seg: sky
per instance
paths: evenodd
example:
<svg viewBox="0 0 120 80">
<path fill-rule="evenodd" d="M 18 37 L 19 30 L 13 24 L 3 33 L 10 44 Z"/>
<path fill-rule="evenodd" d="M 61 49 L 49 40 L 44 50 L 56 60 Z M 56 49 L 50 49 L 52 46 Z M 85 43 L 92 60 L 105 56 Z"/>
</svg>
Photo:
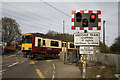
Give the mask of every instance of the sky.
<svg viewBox="0 0 120 80">
<path fill-rule="evenodd" d="M 83 0 L 85 1 L 79 0 L 59 0 L 55 1 L 57 0 L 28 0 L 20 0 L 22 1 L 15 0 L 7 1 L 9 0 L 5 0 L 0 3 L 1 5 L 2 14 L 0 17 L 9 17 L 15 19 L 16 21 L 20 26 L 20 28 L 23 34 L 26 33 L 31 33 L 35 32 L 44 33 L 44 34 L 48 32 L 50 30 L 55 31 L 61 33 L 63 32 L 63 28 L 62 30 L 63 24 L 63 19 L 65 22 L 65 33 L 72 34 L 76 33 L 77 32 L 84 32 L 80 30 L 71 30 L 71 15 L 72 10 L 79 10 L 84 9 L 91 10 L 89 9 L 96 10 L 101 10 L 102 14 L 101 15 L 102 22 L 103 22 L 104 19 L 106 21 L 105 26 L 106 36 L 106 43 L 109 47 L 110 46 L 114 43 L 115 38 L 118 37 L 118 0 L 101 0 L 101 2 L 99 1 L 100 2 L 93 0 Z M 100 34 L 100 40 L 102 41 L 103 38 L 102 37 L 103 30 L 102 29 L 99 31 L 87 31 L 90 32 L 99 32 Z M 100 24 L 103 26 L 102 23 Z M 63 12 L 65 13 L 62 13 Z"/>
</svg>

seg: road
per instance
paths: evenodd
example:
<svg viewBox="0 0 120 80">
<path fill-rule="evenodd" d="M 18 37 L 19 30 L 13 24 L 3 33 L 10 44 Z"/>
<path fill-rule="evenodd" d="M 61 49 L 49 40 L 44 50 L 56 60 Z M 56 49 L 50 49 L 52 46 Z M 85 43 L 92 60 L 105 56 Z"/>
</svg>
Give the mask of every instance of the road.
<svg viewBox="0 0 120 80">
<path fill-rule="evenodd" d="M 2 70 L 0 71 L 0 75 L 2 75 L 2 78 L 42 78 L 40 79 L 45 78 L 51 78 L 53 80 L 55 78 L 81 78 L 81 73 L 78 67 L 73 64 L 72 65 L 68 65 L 63 63 L 58 60 L 60 59 L 55 59 L 39 60 L 30 60 L 29 58 L 25 58 L 22 56 L 22 52 L 20 51 L 17 52 L 13 54 L 7 55 L 3 55 L 2 58 L 2 63 L 0 66 L 1 68 L 2 66 Z"/>
</svg>

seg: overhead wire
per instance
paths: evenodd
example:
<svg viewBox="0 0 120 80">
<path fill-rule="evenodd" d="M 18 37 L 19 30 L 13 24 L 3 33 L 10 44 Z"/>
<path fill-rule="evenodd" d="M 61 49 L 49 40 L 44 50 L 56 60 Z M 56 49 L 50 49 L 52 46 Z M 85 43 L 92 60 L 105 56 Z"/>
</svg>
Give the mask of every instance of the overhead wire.
<svg viewBox="0 0 120 80">
<path fill-rule="evenodd" d="M 39 23 L 39 25 L 42 25 L 42 26 L 36 26 L 36 28 L 42 28 L 42 29 L 47 29 L 48 30 L 49 28 L 45 27 L 45 26 L 47 26 L 47 25 L 44 25 Z M 28 25 L 32 24 L 33 27 L 32 28 L 35 28 L 35 25 L 34 24 L 36 24 L 35 22 L 33 22 L 34 24 L 31 23 L 26 23 L 23 20 L 22 22 L 19 20 L 19 22 L 21 22 L 22 24 L 27 24 Z M 56 28 L 50 28 L 50 29 L 53 29 L 56 30 Z M 15 17 L 15 18 L 18 18 L 18 17 Z M 12 17 L 14 17 L 13 15 Z M 20 17 L 19 19 L 21 19 Z M 4 14 L 5 15 L 5 14 Z M 43 27 L 44 26 L 44 27 Z"/>
<path fill-rule="evenodd" d="M 42 26 L 36 26 L 36 28 L 48 29 L 47 30 L 49 29 L 49 30 L 53 30 L 56 31 L 56 28 L 58 28 L 58 27 L 55 28 L 55 27 L 54 28 L 47 28 L 47 27 L 45 27 L 45 26 L 48 26 L 43 24 L 37 23 L 32 21 L 32 23 L 29 23 L 29 24 L 25 23 L 24 21 L 26 21 L 26 20 L 24 20 L 23 18 L 16 16 L 15 17 L 13 16 L 11 17 L 18 18 L 22 20 L 24 20 L 24 21 L 21 22 L 23 24 L 27 24 L 27 25 L 30 25 L 31 24 L 34 23 L 34 24 L 39 24 L 39 25 L 42 25 Z M 32 25 L 33 26 L 32 28 L 35 28 L 35 25 Z M 5 10 L 11 12 L 13 11 Z M 4 15 L 6 16 L 5 14 L 3 14 L 3 17 Z M 20 20 L 19 21 L 20 22 Z M 4 9 L 4 8 L 3 8 Z M 15 14 L 15 13 L 14 14 Z M 23 15 L 22 15 L 23 16 Z M 44 26 L 44 27 L 43 26 Z M 50 26 L 49 26 L 50 27 Z"/>
<path fill-rule="evenodd" d="M 46 20 L 50 21 L 55 22 L 55 25 L 56 23 L 61 25 L 61 24 L 51 19 L 46 18 L 42 16 L 35 14 L 27 10 L 22 9 L 17 7 L 15 7 L 9 4 L 7 4 L 8 7 L 8 5 L 19 10 L 21 10 L 31 14 L 35 16 L 40 17 Z"/>
<path fill-rule="evenodd" d="M 25 25 L 33 28 L 37 28 L 38 30 L 40 29 L 49 30 L 47 29 L 51 30 L 55 30 L 55 28 L 51 28 L 51 29 L 44 27 L 40 27 L 33 24 L 29 24 L 24 22 L 21 22 L 23 23 L 19 25 Z M 45 26 L 47 25 L 42 25 Z M 20 22 L 20 21 L 19 20 L 19 22 Z M 40 25 L 41 25 L 41 24 L 40 23 Z"/>
<path fill-rule="evenodd" d="M 26 16 L 25 16 L 21 14 L 17 14 L 18 15 L 23 16 L 29 18 L 31 18 Z M 15 14 L 17 13 L 15 13 L 9 10 L 5 9 L 6 10 Z M 37 21 L 33 22 L 36 24 L 40 24 L 41 23 L 37 23 Z M 55 28 L 59 28 L 61 26 L 57 27 L 52 26 Z M 52 25 L 51 23 L 50 25 Z M 3 7 L 3 9 L 4 9 L 4 8 Z M 18 17 L 17 16 L 17 18 L 18 18 Z M 21 19 L 22 19 L 22 18 L 21 17 Z M 23 18 L 23 20 L 24 20 L 24 19 Z M 58 25 L 57 24 L 57 26 L 58 26 Z"/>
<path fill-rule="evenodd" d="M 32 14 L 38 16 L 39 15 L 34 14 L 26 10 L 21 9 L 21 10 L 28 12 Z M 44 18 L 45 17 L 39 16 L 47 20 L 49 20 L 47 18 Z M 64 28 L 69 31 L 69 29 L 68 28 Z M 52 25 L 51 23 L 48 23 L 48 24 Z M 17 8 L 17 9 L 20 9 L 20 8 Z M 11 5 L 9 5 L 10 7 Z M 16 7 L 14 7 L 15 9 Z M 18 14 L 17 12 L 16 14 Z M 22 16 L 24 16 L 23 14 Z M 12 6 L 13 7 L 13 6 Z M 20 15 L 21 15 L 21 14 Z M 28 18 L 29 18 L 29 17 Z M 42 21 L 42 20 L 41 20 Z M 58 26 L 58 25 L 57 26 Z M 61 26 L 60 26 L 61 27 Z"/>
<path fill-rule="evenodd" d="M 39 19 L 41 21 L 46 23 L 45 21 Z M 65 28 L 66 30 L 69 31 L 69 29 L 68 28 Z M 48 24 L 53 25 L 53 24 L 51 24 L 51 23 L 47 22 Z M 24 15 L 20 14 L 20 15 L 24 16 Z M 42 18 L 46 19 L 46 18 L 43 17 Z M 13 6 L 11 6 L 12 8 Z M 14 8 L 16 8 L 15 6 Z M 18 8 L 19 10 L 20 8 Z M 24 10 L 25 12 L 26 10 Z M 60 25 L 59 27 L 61 27 Z M 29 11 L 26 11 L 29 12 Z M 36 15 L 36 16 L 38 16 Z M 9 11 L 10 11 L 10 10 Z M 17 14 L 17 13 L 16 13 Z M 32 13 L 31 13 L 32 14 Z M 35 14 L 34 14 L 35 15 Z M 26 17 L 26 16 L 25 16 Z M 41 16 L 40 16 L 41 17 Z M 29 18 L 29 17 L 28 17 Z M 48 19 L 47 19 L 48 20 Z M 58 25 L 57 25 L 58 26 Z"/>
<path fill-rule="evenodd" d="M 49 4 L 46 2 L 42 0 L 41 0 L 42 2 L 51 7 L 58 11 L 71 18 L 71 16 L 70 16 L 64 12 L 55 7 L 50 4 Z"/>
<path fill-rule="evenodd" d="M 71 16 L 70 16 L 64 12 L 51 5 L 46 2 L 42 0 L 41 0 L 42 2 L 51 7 L 58 11 L 71 18 Z M 67 29 L 69 28 L 64 28 Z"/>
</svg>

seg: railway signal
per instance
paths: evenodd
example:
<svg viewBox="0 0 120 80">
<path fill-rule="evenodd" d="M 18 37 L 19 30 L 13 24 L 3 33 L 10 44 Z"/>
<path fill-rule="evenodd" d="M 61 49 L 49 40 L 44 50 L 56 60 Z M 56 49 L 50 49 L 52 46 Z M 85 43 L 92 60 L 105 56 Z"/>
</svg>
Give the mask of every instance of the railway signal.
<svg viewBox="0 0 120 80">
<path fill-rule="evenodd" d="M 72 11 L 72 21 L 71 19 L 72 24 L 71 29 L 74 30 L 101 30 L 101 16 L 100 18 L 101 14 L 101 11 L 99 10 L 95 11 L 89 10 L 79 10 L 77 11 Z"/>
<path fill-rule="evenodd" d="M 96 16 L 93 12 L 90 16 L 90 22 L 95 22 Z"/>
<path fill-rule="evenodd" d="M 77 53 L 78 54 L 84 54 L 82 55 L 87 54 L 93 54 L 94 48 L 93 46 L 99 45 L 99 40 L 100 36 L 99 38 L 99 33 L 88 33 L 87 29 L 88 30 L 101 30 L 101 11 L 99 10 L 95 11 L 91 10 L 77 10 L 75 11 L 76 10 L 72 11 L 72 18 L 71 20 L 72 24 L 71 29 L 74 30 L 84 30 L 84 33 L 83 34 L 81 33 L 74 34 L 74 45 L 78 46 Z M 83 77 L 84 78 L 85 78 L 86 66 L 86 61 L 85 61 L 82 59 L 86 57 L 85 56 L 81 56 L 81 60 L 82 68 L 81 72 L 84 72 L 82 73 Z M 81 39 L 80 37 L 81 35 Z M 78 59 L 77 60 L 78 62 Z"/>
</svg>

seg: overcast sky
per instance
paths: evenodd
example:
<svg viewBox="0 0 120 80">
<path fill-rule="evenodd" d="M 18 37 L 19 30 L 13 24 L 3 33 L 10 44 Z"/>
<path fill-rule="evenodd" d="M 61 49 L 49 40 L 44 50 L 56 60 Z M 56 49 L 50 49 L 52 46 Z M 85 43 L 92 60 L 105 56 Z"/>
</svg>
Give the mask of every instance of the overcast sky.
<svg viewBox="0 0 120 80">
<path fill-rule="evenodd" d="M 2 4 L 1 9 L 2 7 L 2 16 L 0 17 L 10 17 L 16 20 L 17 22 L 20 26 L 22 33 L 29 33 L 33 32 L 46 33 L 50 30 L 51 30 L 62 33 L 63 20 L 65 20 L 65 33 L 73 34 L 74 33 L 79 31 L 77 30 L 73 31 L 72 29 L 71 31 L 71 16 L 70 18 L 72 10 L 76 10 L 85 9 L 90 10 L 88 9 L 97 10 L 101 10 L 102 14 L 101 13 L 102 21 L 105 20 L 106 22 L 105 26 L 106 32 L 106 43 L 109 47 L 113 42 L 114 44 L 114 40 L 118 35 L 118 0 L 109 0 L 109 3 L 108 0 L 103 0 L 106 2 L 96 2 L 93 0 L 91 2 L 87 0 L 84 0 L 87 2 L 77 1 L 79 0 L 74 1 L 70 0 L 69 2 L 66 0 L 57 2 L 54 0 L 37 0 L 33 2 L 33 0 L 29 0 L 29 3 L 28 1 L 24 2 L 15 2 L 15 0 L 11 1 L 13 2 L 8 2 L 8 0 L 5 0 Z M 101 42 L 102 40 L 102 30 L 100 31 L 93 31 L 96 32 L 100 32 L 101 36 L 100 37 Z M 43 1 L 47 2 L 47 4 L 46 5 Z M 61 11 L 65 13 L 65 14 L 61 13 L 60 10 Z M 69 16 L 64 15 L 66 14 L 69 15 Z M 82 31 L 78 30 L 80 31 L 78 32 L 84 32 Z M 87 31 L 90 32 L 92 31 Z M 57 8 L 58 10 L 56 10 Z M 59 9 L 60 11 L 58 11 Z M 47 5 L 48 4 L 50 5 Z M 50 7 L 51 6 L 53 7 Z"/>
</svg>

